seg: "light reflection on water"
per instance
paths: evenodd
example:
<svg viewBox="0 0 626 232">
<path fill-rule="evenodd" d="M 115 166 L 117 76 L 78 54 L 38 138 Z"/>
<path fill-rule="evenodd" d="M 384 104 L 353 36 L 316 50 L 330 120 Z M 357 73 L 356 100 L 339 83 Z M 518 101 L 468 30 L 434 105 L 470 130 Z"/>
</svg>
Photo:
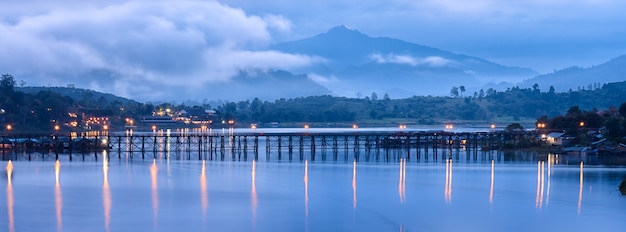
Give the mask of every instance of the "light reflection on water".
<svg viewBox="0 0 626 232">
<path fill-rule="evenodd" d="M 8 224 L 8 228 L 9 232 L 15 232 L 15 228 L 14 221 L 15 220 L 14 213 L 14 199 L 12 183 L 13 166 L 11 161 L 8 161 L 7 166 L 6 164 L 7 184 L 7 204 Z"/>
<path fill-rule="evenodd" d="M 62 231 L 63 226 L 62 223 L 63 201 L 63 200 L 60 183 L 60 162 L 57 160 L 55 163 L 54 170 L 56 182 L 55 180 L 55 193 L 54 191 L 56 213 L 57 225 L 57 231 Z"/>
<path fill-rule="evenodd" d="M 575 167 L 557 164 L 555 155 L 548 156 L 545 161 L 512 164 L 492 159 L 487 163 L 469 163 L 455 157 L 427 162 L 400 158 L 395 161 L 375 162 L 313 162 L 306 159 L 301 162 L 213 161 L 176 161 L 129 159 L 108 159 L 106 155 L 101 159 L 84 162 L 64 162 L 31 161 L 3 162 L 6 166 L 6 202 L 0 202 L 0 230 L 15 231 L 44 231 L 56 225 L 57 231 L 79 231 L 76 225 L 86 225 L 106 231 L 166 231 L 179 230 L 192 231 L 220 230 L 247 231 L 355 230 L 364 231 L 458 231 L 470 228 L 483 231 L 524 230 L 587 230 L 612 231 L 625 227 L 626 198 L 619 196 L 618 187 L 626 172 L 626 168 L 609 168 L 579 164 Z M 45 191 L 54 194 L 54 201 L 45 200 Z M 42 223 L 27 223 L 29 217 L 40 218 Z M 456 223 L 439 223 L 441 218 L 448 218 Z M 347 181 L 351 181 L 351 189 L 347 189 Z M 55 212 L 55 217 L 45 211 Z M 445 196 L 441 200 L 441 188 Z"/>
<path fill-rule="evenodd" d="M 105 231 L 110 231 L 111 211 L 112 203 L 110 186 L 109 185 L 108 173 L 109 169 L 108 158 L 106 155 L 103 158 L 103 163 L 102 167 L 103 171 L 103 181 L 102 194 L 104 213 L 104 221 Z"/>
<path fill-rule="evenodd" d="M 151 185 L 151 189 L 152 205 L 154 221 L 153 223 L 155 228 L 157 227 L 158 217 L 159 203 L 158 182 L 158 168 L 156 163 L 156 159 L 155 159 L 149 169 L 150 171 Z"/>
</svg>

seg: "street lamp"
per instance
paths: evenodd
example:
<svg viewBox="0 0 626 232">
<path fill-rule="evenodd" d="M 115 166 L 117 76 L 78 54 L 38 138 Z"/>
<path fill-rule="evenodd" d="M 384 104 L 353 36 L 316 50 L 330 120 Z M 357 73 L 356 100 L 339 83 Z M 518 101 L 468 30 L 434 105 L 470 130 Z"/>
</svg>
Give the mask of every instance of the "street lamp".
<svg viewBox="0 0 626 232">
<path fill-rule="evenodd" d="M 6 130 L 8 131 L 12 130 L 12 125 L 8 124 L 7 126 L 6 124 Z"/>
<path fill-rule="evenodd" d="M 60 126 L 59 125 L 55 125 L 54 128 L 55 132 L 56 131 L 60 130 Z"/>
</svg>

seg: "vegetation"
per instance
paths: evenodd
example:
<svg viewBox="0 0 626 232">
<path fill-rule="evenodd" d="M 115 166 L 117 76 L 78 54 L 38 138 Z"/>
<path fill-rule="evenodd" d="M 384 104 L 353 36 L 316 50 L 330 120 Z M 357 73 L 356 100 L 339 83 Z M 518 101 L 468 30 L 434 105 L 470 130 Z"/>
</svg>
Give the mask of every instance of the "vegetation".
<svg viewBox="0 0 626 232">
<path fill-rule="evenodd" d="M 55 125 L 73 120 L 84 121 L 82 117 L 108 117 L 110 126 L 124 125 L 124 119 L 129 118 L 137 119 L 163 109 L 195 111 L 214 109 L 221 120 L 234 120 L 240 124 L 275 122 L 286 123 L 354 123 L 376 125 L 396 125 L 400 123 L 419 124 L 436 124 L 448 122 L 470 123 L 491 123 L 503 119 L 507 123 L 519 123 L 510 130 L 519 130 L 538 119 L 546 122 L 550 129 L 561 129 L 574 131 L 580 121 L 584 121 L 587 128 L 599 128 L 605 126 L 613 138 L 621 138 L 626 130 L 624 126 L 624 115 L 626 108 L 622 103 L 626 97 L 626 82 L 612 83 L 564 93 L 556 93 L 553 88 L 546 92 L 541 92 L 538 85 L 525 89 L 516 87 L 501 91 L 490 89 L 477 91 L 473 94 L 465 94 L 465 86 L 455 87 L 451 92 L 451 97 L 419 96 L 403 99 L 390 99 L 386 92 L 381 99 L 376 92 L 364 98 L 333 97 L 328 95 L 264 101 L 257 99 L 235 102 L 227 102 L 214 108 L 207 104 L 199 106 L 142 103 L 88 90 L 77 89 L 72 86 L 47 88 L 23 87 L 17 89 L 15 78 L 5 73 L 0 81 L 0 123 L 7 125 L 11 124 L 15 130 L 32 131 L 48 131 Z M 612 110 L 622 117 L 599 116 L 600 109 L 607 110 L 612 106 L 621 106 Z M 565 116 L 558 116 L 566 112 Z"/>
<path fill-rule="evenodd" d="M 560 131 L 570 136 L 575 137 L 574 143 L 584 145 L 595 139 L 589 137 L 591 132 L 597 131 L 601 132 L 602 137 L 617 142 L 626 142 L 626 101 L 619 106 L 619 110 L 613 106 L 607 110 L 603 111 L 591 110 L 593 111 L 583 111 L 578 106 L 574 106 L 569 109 L 565 115 L 560 115 L 550 118 L 545 116 L 541 117 L 537 120 L 537 128 L 544 130 L 555 131 Z"/>
</svg>

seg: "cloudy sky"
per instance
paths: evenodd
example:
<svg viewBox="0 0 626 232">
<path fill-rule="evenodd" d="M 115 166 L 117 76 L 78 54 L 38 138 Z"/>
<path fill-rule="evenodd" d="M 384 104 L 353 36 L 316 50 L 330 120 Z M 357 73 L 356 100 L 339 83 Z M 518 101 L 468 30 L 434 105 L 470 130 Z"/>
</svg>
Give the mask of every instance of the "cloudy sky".
<svg viewBox="0 0 626 232">
<path fill-rule="evenodd" d="M 45 86 L 65 86 L 70 84 L 143 100 L 156 100 L 155 89 L 165 86 L 176 86 L 190 89 L 210 82 L 227 80 L 240 69 L 265 68 L 296 69 L 316 62 L 316 58 L 270 51 L 260 51 L 268 44 L 304 38 L 327 31 L 331 27 L 343 24 L 372 36 L 394 37 L 407 41 L 451 51 L 484 58 L 507 65 L 530 67 L 544 73 L 574 65 L 588 67 L 626 53 L 626 1 L 614 0 L 391 0 L 384 1 L 350 0 L 323 0 L 309 1 L 275 0 L 252 1 L 248 0 L 198 1 L 119 0 L 3 0 L 0 9 L 0 73 L 11 73 L 16 79 L 26 81 L 26 85 Z"/>
</svg>

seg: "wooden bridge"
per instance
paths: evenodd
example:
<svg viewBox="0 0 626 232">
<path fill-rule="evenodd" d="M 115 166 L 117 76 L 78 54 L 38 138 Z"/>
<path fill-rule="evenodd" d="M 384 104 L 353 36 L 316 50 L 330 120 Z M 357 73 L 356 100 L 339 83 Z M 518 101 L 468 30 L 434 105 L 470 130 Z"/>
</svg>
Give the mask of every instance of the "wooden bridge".
<svg viewBox="0 0 626 232">
<path fill-rule="evenodd" d="M 264 148 L 267 161 L 271 158 L 271 154 L 277 154 L 277 159 L 281 160 L 285 154 L 290 161 L 296 154 L 301 161 L 306 153 L 314 161 L 318 153 L 324 157 L 331 152 L 335 159 L 340 150 L 346 154 L 353 153 L 357 158 L 360 151 L 406 150 L 409 157 L 413 149 L 417 155 L 423 153 L 436 153 L 442 149 L 465 149 L 477 151 L 522 147 L 541 142 L 537 134 L 530 132 L 513 133 L 500 131 L 494 132 L 464 132 L 460 133 L 441 131 L 389 132 L 289 133 L 208 133 L 166 133 L 162 132 L 113 133 L 91 136 L 85 135 L 79 136 L 70 134 L 60 135 L 24 134 L 4 135 L 0 136 L 0 149 L 3 155 L 13 152 L 23 152 L 54 153 L 58 159 L 59 154 L 69 154 L 71 160 L 72 154 L 94 154 L 97 160 L 97 154 L 105 151 L 107 155 L 116 155 L 120 158 L 123 154 L 132 157 L 140 155 L 142 159 L 147 157 L 154 158 L 163 153 L 167 159 L 170 154 L 186 155 L 186 159 L 212 160 L 217 159 L 224 160 L 226 156 L 247 160 L 249 155 L 258 161 L 260 150 Z"/>
</svg>

